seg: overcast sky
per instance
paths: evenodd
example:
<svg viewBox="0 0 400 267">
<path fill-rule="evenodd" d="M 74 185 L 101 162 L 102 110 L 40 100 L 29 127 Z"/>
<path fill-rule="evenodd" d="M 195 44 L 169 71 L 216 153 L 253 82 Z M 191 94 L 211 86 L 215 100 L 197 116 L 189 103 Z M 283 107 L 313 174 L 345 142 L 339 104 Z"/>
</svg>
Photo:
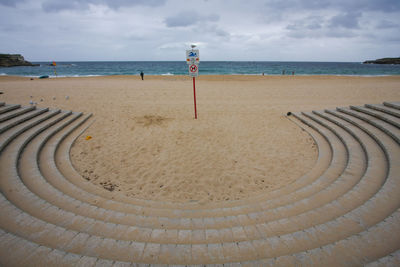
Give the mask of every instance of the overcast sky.
<svg viewBox="0 0 400 267">
<path fill-rule="evenodd" d="M 200 60 L 303 61 L 361 61 L 383 57 L 400 57 L 400 0 L 196 0 L 7 0 L 0 0 L 0 53 L 21 53 L 27 60 L 36 61 L 139 60 L 185 60 L 185 51 L 191 43 L 197 44 L 200 50 Z"/>
</svg>

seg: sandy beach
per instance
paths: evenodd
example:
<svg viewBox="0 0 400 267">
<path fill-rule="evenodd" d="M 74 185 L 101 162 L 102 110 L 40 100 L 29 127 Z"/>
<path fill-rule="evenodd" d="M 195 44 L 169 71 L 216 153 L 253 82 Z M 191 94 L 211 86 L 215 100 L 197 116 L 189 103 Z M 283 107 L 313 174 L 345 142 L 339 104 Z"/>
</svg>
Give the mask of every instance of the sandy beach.
<svg viewBox="0 0 400 267">
<path fill-rule="evenodd" d="M 31 99 L 40 107 L 58 108 L 94 114 L 95 122 L 75 143 L 71 152 L 72 162 L 83 178 L 106 190 L 136 198 L 160 201 L 209 203 L 219 201 L 239 200 L 260 194 L 264 194 L 291 183 L 309 171 L 315 163 L 318 151 L 310 136 L 285 116 L 288 111 L 307 111 L 344 106 L 387 101 L 400 101 L 400 76 L 374 77 L 321 76 L 228 76 L 202 76 L 196 79 L 198 120 L 194 120 L 192 79 L 184 76 L 145 76 L 144 82 L 137 76 L 114 76 L 102 77 L 35 79 L 20 77 L 0 76 L 0 101 L 28 106 Z M 86 140 L 86 136 L 91 136 L 91 140 Z"/>
</svg>

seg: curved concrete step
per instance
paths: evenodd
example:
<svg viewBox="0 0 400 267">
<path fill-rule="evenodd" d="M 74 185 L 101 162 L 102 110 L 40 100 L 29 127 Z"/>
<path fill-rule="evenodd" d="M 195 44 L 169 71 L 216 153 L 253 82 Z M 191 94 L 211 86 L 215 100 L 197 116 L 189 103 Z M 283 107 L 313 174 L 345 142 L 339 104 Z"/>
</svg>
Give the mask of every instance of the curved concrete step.
<svg viewBox="0 0 400 267">
<path fill-rule="evenodd" d="M 50 216 L 50 218 L 53 218 L 53 216 Z M 38 179 L 40 178 L 36 178 L 35 181 Z M 28 150 L 27 148 L 26 150 Z M 21 161 L 22 161 L 22 160 L 21 159 Z M 28 205 L 28 204 L 27 203 L 27 205 Z"/>
<path fill-rule="evenodd" d="M 65 177 L 69 181 L 76 186 L 79 187 L 92 194 L 100 196 L 106 199 L 112 199 L 116 201 L 141 206 L 153 207 L 158 209 L 162 208 L 169 209 L 177 209 L 185 211 L 187 209 L 191 210 L 192 209 L 205 209 L 216 214 L 220 214 L 221 210 L 221 204 L 223 209 L 234 207 L 237 212 L 240 206 L 246 206 L 248 202 L 252 207 L 254 203 L 280 197 L 304 186 L 310 180 L 316 179 L 320 174 L 324 172 L 328 165 L 329 161 L 328 152 L 322 151 L 318 152 L 324 157 L 319 157 L 317 162 L 311 171 L 289 186 L 270 192 L 265 196 L 260 196 L 244 201 L 232 201 L 225 203 L 213 204 L 209 206 L 207 205 L 172 203 L 161 203 L 153 201 L 144 200 L 140 200 L 124 197 L 119 195 L 115 195 L 107 191 L 100 189 L 92 184 L 87 182 L 82 179 L 81 175 L 77 173 L 70 162 L 69 155 L 69 150 L 71 145 L 75 138 L 71 137 L 68 143 L 60 146 L 62 151 L 62 153 L 57 152 L 60 158 L 62 157 L 61 161 L 66 164 L 58 166 L 58 167 Z M 324 146 L 321 145 L 318 147 L 322 148 Z"/>
<path fill-rule="evenodd" d="M 43 108 L 45 109 L 35 109 L 21 116 L 15 117 L 4 122 L 0 123 L 0 134 L 23 122 L 27 121 L 39 115 L 48 111 L 50 110 L 47 108 Z"/>
<path fill-rule="evenodd" d="M 2 105 L 4 106 L 0 106 L 0 114 L 3 114 L 19 108 L 22 106 L 20 105 Z"/>
<path fill-rule="evenodd" d="M 364 113 L 377 118 L 377 119 L 382 120 L 393 125 L 394 126 L 398 128 L 400 128 L 400 119 L 397 118 L 386 113 L 372 109 L 362 107 L 354 106 L 350 106 L 350 109 L 356 111 Z M 338 111 L 341 108 L 337 108 Z"/>
<path fill-rule="evenodd" d="M 377 120 L 375 116 L 372 116 L 366 113 L 365 114 L 360 112 L 354 112 L 353 110 L 346 108 L 337 108 L 337 110 L 346 114 L 350 115 L 366 122 L 376 127 L 382 131 L 389 135 L 398 143 L 400 143 L 400 130 L 399 128 L 394 126 L 393 123 L 389 122 L 389 123 L 385 120 Z"/>
<path fill-rule="evenodd" d="M 23 114 L 33 110 L 37 108 L 34 106 L 30 106 L 32 107 L 23 107 L 13 110 L 9 112 L 3 113 L 5 114 L 0 115 L 0 123 L 8 120 Z"/>
<path fill-rule="evenodd" d="M 31 242 L 10 233 L 5 232 L 0 229 L 0 265 L 3 266 L 23 267 L 28 266 L 79 266 L 83 267 L 92 266 L 131 266 L 131 263 L 125 262 L 104 260 L 94 257 L 83 256 L 78 254 L 69 253 L 56 249 L 54 249 Z"/>
<path fill-rule="evenodd" d="M 397 251 L 379 259 L 377 261 L 371 262 L 365 265 L 367 267 L 396 267 L 400 266 L 400 250 L 397 250 Z"/>
<path fill-rule="evenodd" d="M 393 108 L 398 109 L 400 110 L 400 102 L 383 102 L 383 105 Z"/>
<path fill-rule="evenodd" d="M 51 196 L 55 194 L 57 194 L 53 192 L 52 194 L 48 194 Z M 41 186 L 41 188 L 44 188 L 44 186 Z M 116 217 L 122 217 L 120 215 Z"/>
<path fill-rule="evenodd" d="M 55 111 L 44 112 L 44 113 L 34 117 L 34 119 L 25 120 L 22 122 L 17 123 L 17 124 L 12 127 L 12 130 L 8 129 L 0 135 L 0 154 L 4 149 L 10 142 L 21 134 L 35 126 L 38 125 L 43 122 L 60 113 L 60 110 L 53 110 Z"/>
<path fill-rule="evenodd" d="M 397 137 L 398 128 L 369 115 L 353 111 L 347 113 L 328 111 L 324 112 L 305 113 L 308 117 L 296 115 L 302 122 L 314 128 L 314 139 L 321 143 L 320 151 L 329 152 L 328 166 L 320 169 L 322 175 L 315 177 L 303 177 L 301 183 L 291 188 L 287 197 L 266 198 L 263 202 L 246 201 L 227 207 L 212 207 L 198 210 L 195 205 L 189 205 L 182 211 L 167 204 L 158 208 L 155 201 L 144 205 L 116 201 L 102 196 L 96 199 L 98 203 L 91 203 L 85 190 L 78 190 L 82 182 L 72 183 L 62 166 L 71 164 L 67 153 L 73 141 L 89 124 L 83 117 L 69 113 L 60 113 L 44 119 L 44 113 L 31 121 L 26 121 L 12 127 L 0 135 L 4 144 L 0 154 L 0 208 L 5 216 L 0 216 L 0 264 L 22 266 L 27 263 L 57 265 L 85 264 L 89 265 L 127 266 L 131 263 L 152 264 L 213 264 L 279 266 L 293 266 L 300 264 L 307 266 L 336 266 L 349 265 L 360 266 L 384 258 L 400 248 L 400 198 L 399 194 L 400 150 Z M 163 209 L 176 212 L 173 216 L 165 216 Z M 330 170 L 336 170 L 336 174 L 327 179 Z M 23 255 L 25 250 L 26 260 L 15 255 Z M 199 216 L 193 216 L 190 212 L 199 212 Z M 134 206 L 128 213 L 123 209 Z M 14 249 L 16 254 L 8 255 Z"/>
<path fill-rule="evenodd" d="M 376 110 L 383 112 L 396 117 L 399 118 L 400 118 L 400 111 L 396 109 L 383 105 L 379 104 L 365 104 L 365 107 Z"/>
<path fill-rule="evenodd" d="M 119 204 L 114 202 L 107 199 L 91 198 L 96 196 L 94 195 L 85 193 L 85 191 L 82 192 L 77 186 L 70 185 L 63 180 L 61 173 L 54 172 L 55 168 L 52 167 L 44 172 L 54 171 L 52 174 L 48 173 L 43 176 L 48 177 L 48 181 L 60 190 L 70 187 L 69 191 L 69 195 L 75 195 L 76 198 L 80 198 L 83 202 L 86 197 L 86 202 L 96 202 L 94 203 L 103 207 L 107 205 L 107 208 L 126 212 L 130 210 L 133 213 L 149 216 L 147 214 L 162 216 L 172 217 L 177 216 L 169 210 L 158 210 L 154 208 L 150 209 L 143 207 L 139 207 L 131 205 L 124 203 Z M 211 213 L 207 211 L 202 210 L 200 214 L 196 214 L 196 210 L 187 211 L 187 214 L 183 213 L 184 212 L 179 213 L 179 216 L 184 217 L 199 217 L 200 215 L 204 218 L 211 215 L 212 216 L 221 217 L 226 214 L 226 211 L 221 210 L 217 212 L 213 209 Z M 281 198 L 280 203 L 276 202 L 276 205 L 280 204 L 281 206 L 285 203 Z M 51 159 L 51 150 L 46 157 Z M 294 197 L 288 199 L 288 201 L 295 201 Z M 173 210 L 173 212 L 179 212 L 179 210 Z M 58 177 L 57 182 L 53 179 Z M 256 211 L 255 211 L 251 214 L 256 215 Z M 236 209 L 236 212 L 239 212 L 239 209 Z M 266 204 L 263 208 L 267 208 Z M 343 169 L 338 172 L 340 173 Z M 316 188 L 320 188 L 320 186 Z"/>
</svg>

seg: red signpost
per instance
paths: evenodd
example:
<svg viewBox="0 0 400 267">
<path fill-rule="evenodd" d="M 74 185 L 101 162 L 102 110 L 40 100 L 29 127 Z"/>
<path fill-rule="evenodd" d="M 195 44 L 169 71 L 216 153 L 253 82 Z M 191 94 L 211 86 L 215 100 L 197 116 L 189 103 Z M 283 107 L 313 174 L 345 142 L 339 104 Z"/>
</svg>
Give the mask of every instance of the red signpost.
<svg viewBox="0 0 400 267">
<path fill-rule="evenodd" d="M 195 45 L 192 45 L 192 48 L 191 50 L 187 50 L 186 53 L 187 61 L 186 59 L 188 66 L 189 64 L 189 76 L 193 77 L 193 89 L 194 101 L 194 105 L 195 119 L 197 119 L 197 111 L 196 98 L 195 81 L 195 77 L 199 76 L 198 75 L 199 54 L 199 50 L 193 48 L 195 48 Z"/>
<path fill-rule="evenodd" d="M 193 87 L 194 101 L 194 105 L 195 119 L 197 119 L 197 111 L 196 102 L 196 98 L 195 83 L 195 77 L 193 77 Z"/>
</svg>

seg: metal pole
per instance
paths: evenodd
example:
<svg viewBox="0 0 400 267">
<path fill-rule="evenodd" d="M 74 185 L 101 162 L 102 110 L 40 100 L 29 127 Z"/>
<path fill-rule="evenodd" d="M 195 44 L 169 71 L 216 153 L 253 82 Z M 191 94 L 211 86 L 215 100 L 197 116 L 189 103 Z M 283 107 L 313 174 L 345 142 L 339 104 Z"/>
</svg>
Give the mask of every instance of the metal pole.
<svg viewBox="0 0 400 267">
<path fill-rule="evenodd" d="M 193 85 L 194 101 L 194 105 L 195 119 L 197 119 L 197 111 L 196 102 L 196 98 L 195 83 L 195 77 L 193 77 Z"/>
</svg>

